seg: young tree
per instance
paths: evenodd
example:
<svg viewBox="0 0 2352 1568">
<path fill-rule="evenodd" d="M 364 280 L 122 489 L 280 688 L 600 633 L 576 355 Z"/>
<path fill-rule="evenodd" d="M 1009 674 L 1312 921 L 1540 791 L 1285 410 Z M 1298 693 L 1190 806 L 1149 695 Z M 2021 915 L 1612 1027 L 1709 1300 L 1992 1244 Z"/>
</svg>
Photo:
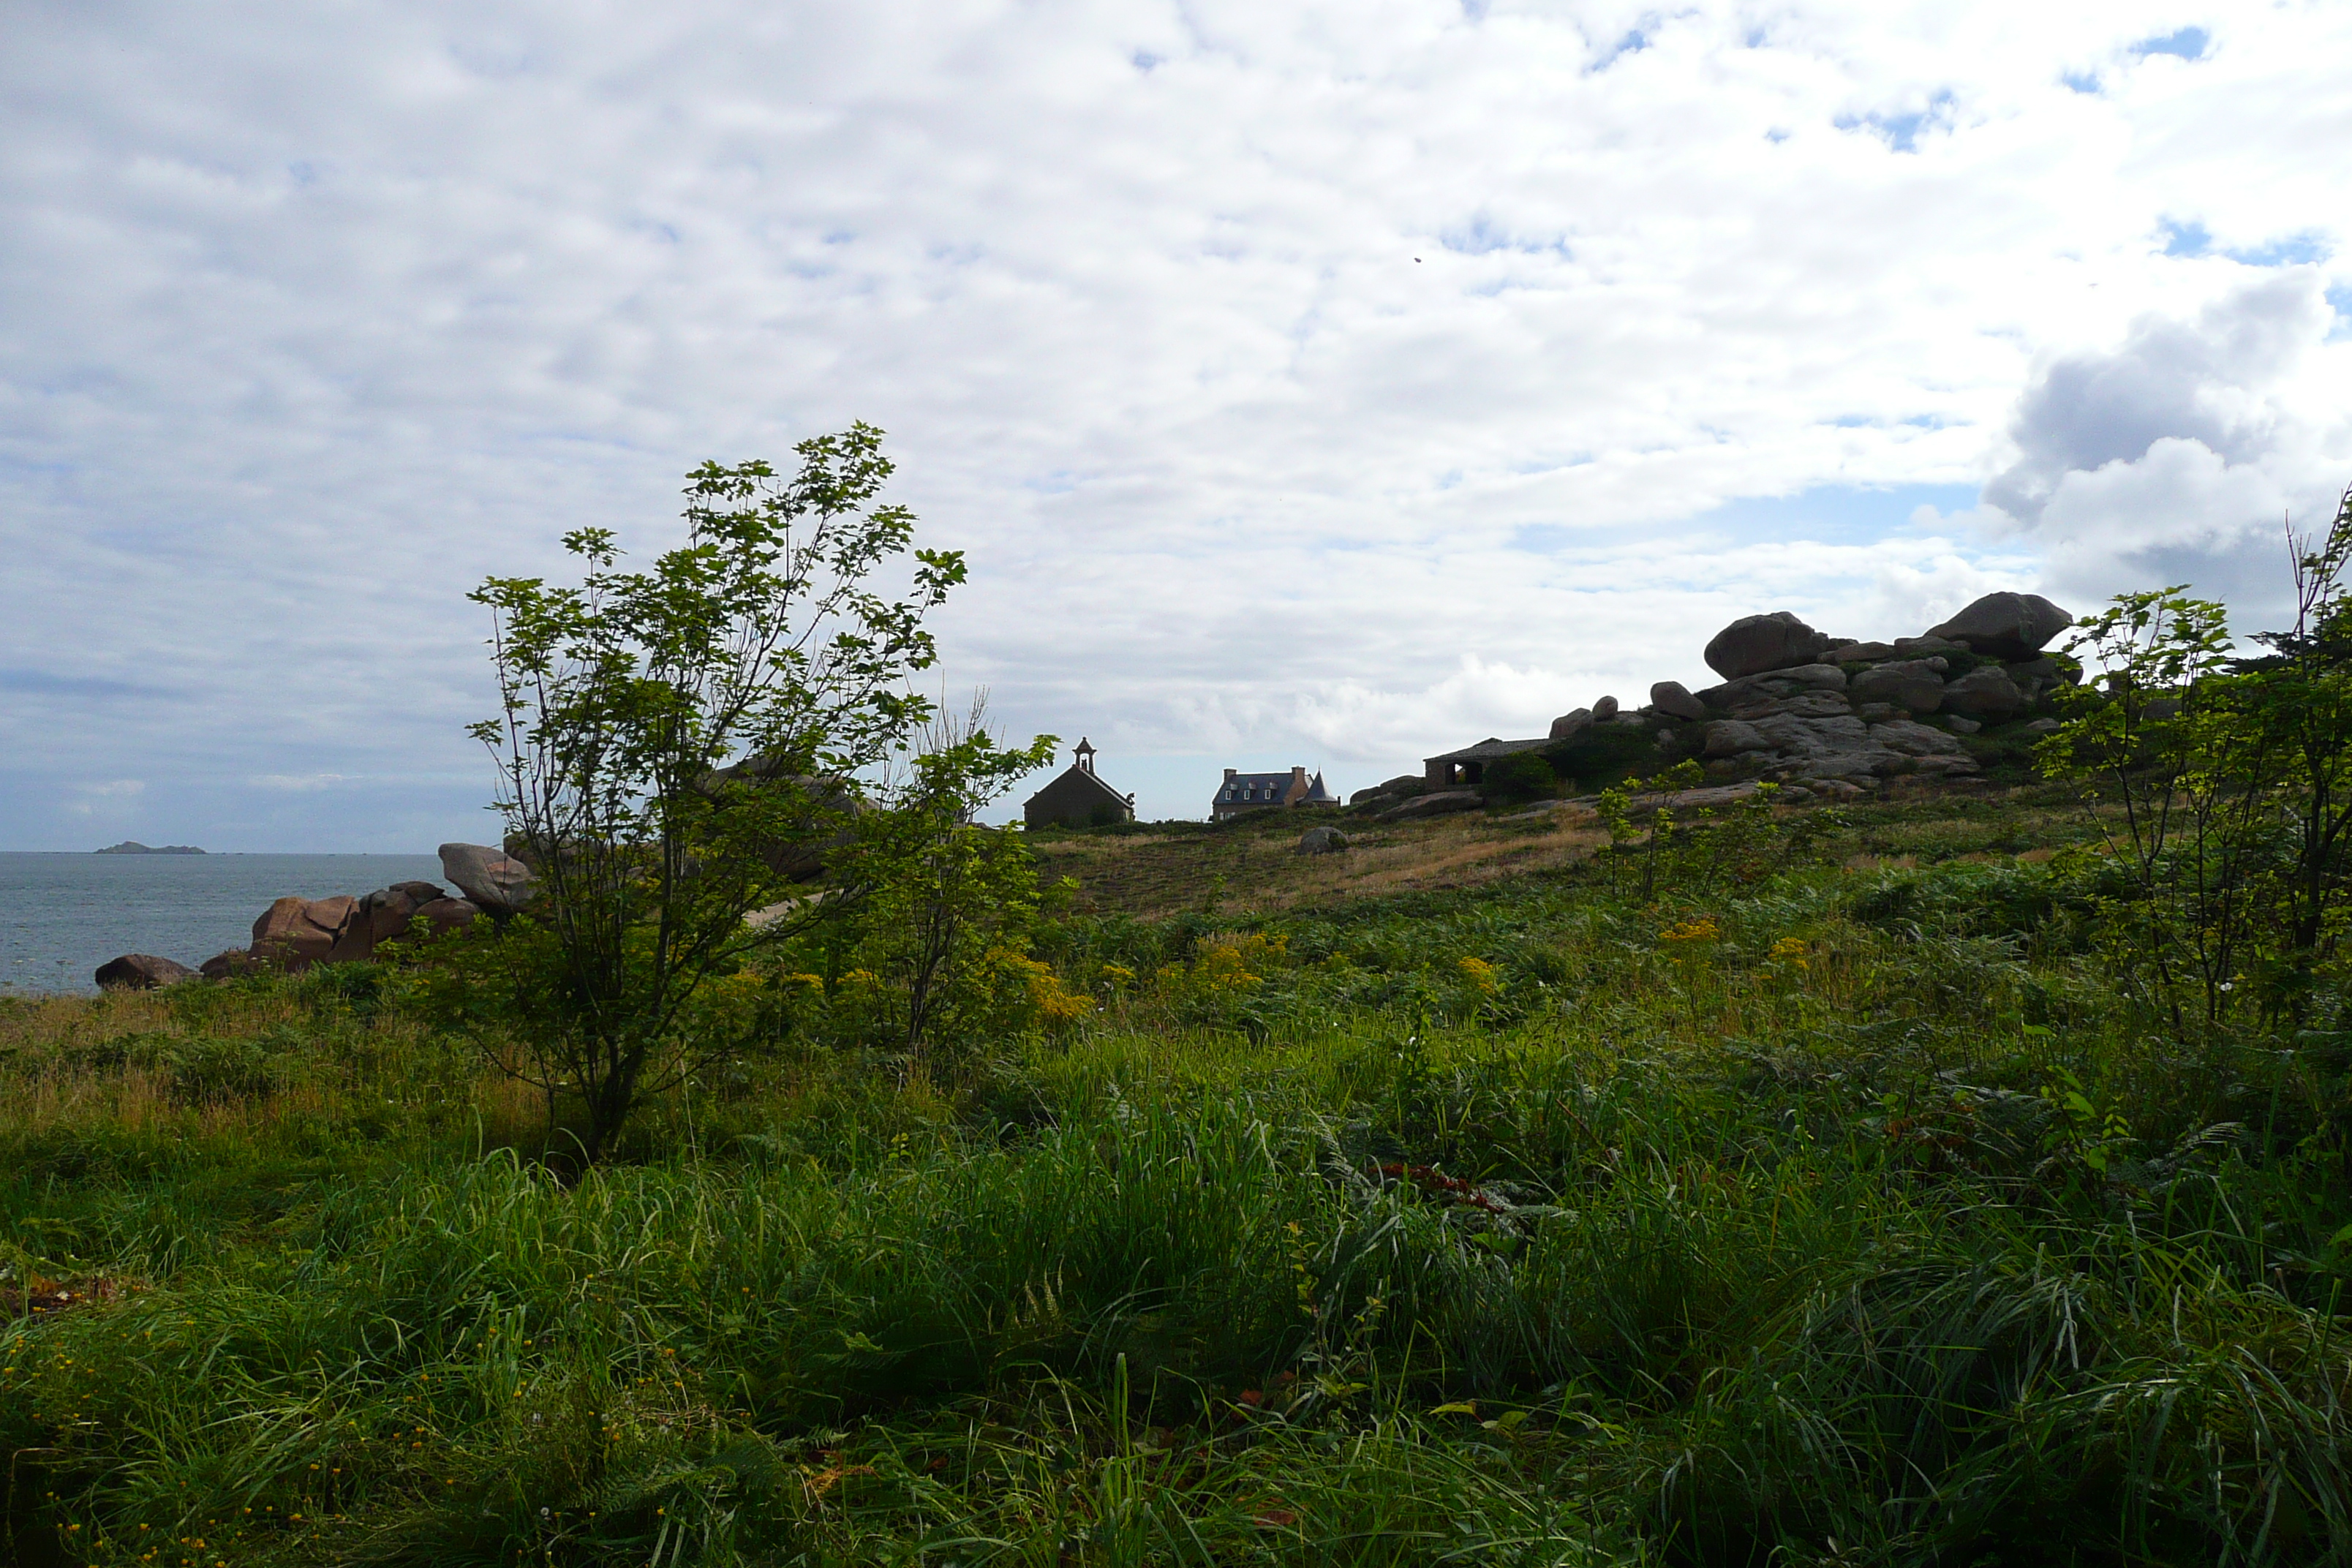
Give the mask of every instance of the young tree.
<svg viewBox="0 0 2352 1568">
<path fill-rule="evenodd" d="M 2257 636 L 2271 656 L 2241 663 L 2242 706 L 2265 738 L 2281 784 L 2280 795 L 2293 852 L 2277 897 L 2283 950 L 2270 977 L 2270 994 L 2285 1011 L 2300 1016 L 2320 961 L 2336 939 L 2352 879 L 2352 592 L 2343 581 L 2352 559 L 2352 489 L 2347 489 L 2325 539 L 2288 538 L 2296 591 L 2296 619 L 2292 630 Z"/>
<path fill-rule="evenodd" d="M 2265 658 L 2233 658 L 2222 607 L 2174 588 L 2124 595 L 2080 629 L 2074 644 L 2105 669 L 2098 680 L 2060 693 L 2071 720 L 2039 748 L 2044 773 L 2077 783 L 2105 836 L 2109 859 L 2128 889 L 2107 923 L 2116 959 L 2153 982 L 2159 1005 L 2182 1026 L 2181 993 L 2195 991 L 2205 1023 L 2216 1022 L 2247 989 L 2258 990 L 2269 1010 L 2299 1013 L 2352 893 L 2352 596 L 2341 581 L 2352 556 L 2352 491 L 2347 491 L 2325 541 L 2289 538 L 2298 598 L 2294 628 L 2255 637 L 2273 651 Z"/>
<path fill-rule="evenodd" d="M 736 1042 L 710 1037 L 698 994 L 784 927 L 747 925 L 746 915 L 779 902 L 845 832 L 856 804 L 848 778 L 901 747 L 931 710 L 906 683 L 936 657 L 922 618 L 966 575 L 960 552 L 915 549 L 903 598 L 874 585 L 911 548 L 913 515 L 877 500 L 892 469 L 877 430 L 861 424 L 798 445 L 799 472 L 783 478 L 764 463 L 706 464 L 688 476 L 687 541 L 640 572 L 624 571 L 610 531 L 577 529 L 562 543 L 586 567 L 578 587 L 551 587 L 538 578 L 490 578 L 471 597 L 492 609 L 501 715 L 473 729 L 499 761 L 509 842 L 537 870 L 541 888 L 530 914 L 479 956 L 504 993 L 504 1026 L 518 1052 L 506 1064 L 558 1104 L 577 1103 L 576 1158 L 593 1163 L 643 1097 L 677 1084 L 706 1057 Z M 824 909 L 820 898 L 802 905 L 802 921 Z"/>
<path fill-rule="evenodd" d="M 1022 776 L 1051 763 L 1057 738 L 1045 734 L 1019 748 L 1000 747 L 985 728 L 985 693 L 962 715 L 936 713 L 919 728 L 909 761 L 878 786 L 883 807 L 861 819 L 844 869 L 856 905 L 853 917 L 826 934 L 842 957 L 850 955 L 884 987 L 890 1026 L 910 1071 L 932 1067 L 942 1047 L 970 1038 L 994 1008 L 1007 956 L 1024 956 L 1041 900 L 1033 858 L 1016 830 L 987 827 L 977 821 L 980 812 Z"/>
<path fill-rule="evenodd" d="M 2130 891 L 2107 923 L 2114 958 L 2129 973 L 2153 980 L 2152 998 L 2180 1029 L 2183 984 L 2193 983 L 2208 1022 L 2225 1010 L 2247 931 L 2245 919 L 2266 780 L 2260 740 L 2242 724 L 2229 689 L 2230 637 L 2223 605 L 2193 597 L 2181 585 L 2119 595 L 2107 610 L 2082 624 L 2069 647 L 2103 669 L 2096 681 L 2057 689 L 2070 720 L 2037 749 L 2043 773 L 2075 784 Z"/>
</svg>

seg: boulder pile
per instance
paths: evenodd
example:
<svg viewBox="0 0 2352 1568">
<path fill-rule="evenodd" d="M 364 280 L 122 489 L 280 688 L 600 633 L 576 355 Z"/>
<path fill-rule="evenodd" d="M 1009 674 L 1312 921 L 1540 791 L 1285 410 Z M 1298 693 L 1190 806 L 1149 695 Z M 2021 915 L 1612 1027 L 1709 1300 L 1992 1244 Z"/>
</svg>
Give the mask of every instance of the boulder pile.
<svg viewBox="0 0 2352 1568">
<path fill-rule="evenodd" d="M 1423 775 L 1417 773 L 1410 773 L 1396 776 L 1381 784 L 1358 790 L 1349 798 L 1349 805 L 1360 805 L 1376 801 L 1384 803 L 1420 795 L 1424 789 Z"/>
<path fill-rule="evenodd" d="M 2023 719 L 2030 729 L 2055 722 L 2034 718 L 2053 688 L 2081 677 L 2074 661 L 2042 650 L 2074 620 L 2069 613 L 2039 595 L 2000 593 L 1986 595 L 1923 636 L 1883 643 L 1830 637 L 1787 612 L 1742 617 L 1714 636 L 1704 651 L 1707 664 L 1725 680 L 1696 693 L 1671 680 L 1653 685 L 1648 706 L 1612 721 L 1649 730 L 1664 752 L 1699 759 L 1712 776 L 1769 778 L 1827 795 L 1847 795 L 1893 774 L 1970 777 L 1979 766 L 1959 737 Z M 1601 722 L 1598 703 L 1554 722 L 1579 730 Z M 1589 710 L 1587 725 L 1572 722 Z"/>
<path fill-rule="evenodd" d="M 1979 776 L 1979 763 L 1963 738 L 1989 730 L 2030 735 L 2054 728 L 2048 700 L 2056 687 L 2081 679 L 2079 664 L 2043 649 L 2074 621 L 2070 613 L 2039 595 L 1997 592 L 1919 636 L 1876 643 L 1827 635 L 1787 611 L 1741 617 L 1706 643 L 1703 657 L 1722 680 L 1695 692 L 1673 679 L 1656 682 L 1638 710 L 1607 695 L 1559 716 L 1542 738 L 1485 741 L 1427 761 L 1423 776 L 1404 775 L 1355 794 L 1350 804 L 1385 821 L 1478 808 L 1486 803 L 1486 771 L 1523 752 L 1542 754 L 1565 778 L 1623 769 L 1631 752 L 1699 762 L 1714 781 L 1770 780 L 1787 786 L 1790 798 L 1850 798 L 1896 774 L 1958 780 Z"/>
<path fill-rule="evenodd" d="M 474 900 L 448 897 L 437 883 L 406 881 L 358 897 L 344 895 L 318 900 L 279 898 L 255 921 L 250 947 L 220 953 L 200 967 L 206 977 L 220 977 L 260 963 L 297 973 L 317 963 L 364 962 L 373 958 L 377 945 L 407 934 L 412 921 L 421 916 L 434 933 L 463 927 L 488 912 Z"/>
<path fill-rule="evenodd" d="M 439 850 L 444 875 L 464 896 L 451 897 L 438 882 L 404 881 L 359 896 L 342 895 L 313 900 L 292 896 L 278 899 L 254 921 L 250 946 L 223 951 L 193 971 L 172 960 L 142 954 L 126 954 L 99 968 L 95 978 L 100 988 L 150 989 L 193 978 L 223 979 L 263 967 L 296 973 L 320 963 L 362 962 L 374 958 L 377 947 L 407 935 L 420 917 L 432 935 L 464 927 L 485 916 L 502 919 L 524 909 L 534 891 L 534 878 L 523 864 L 494 847 L 446 843 Z"/>
</svg>

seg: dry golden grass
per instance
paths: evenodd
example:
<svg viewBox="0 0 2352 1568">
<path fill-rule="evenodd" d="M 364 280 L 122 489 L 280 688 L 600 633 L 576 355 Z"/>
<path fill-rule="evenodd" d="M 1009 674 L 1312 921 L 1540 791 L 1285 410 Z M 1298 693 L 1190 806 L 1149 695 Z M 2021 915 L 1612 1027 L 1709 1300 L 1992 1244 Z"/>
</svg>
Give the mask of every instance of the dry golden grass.
<svg viewBox="0 0 2352 1568">
<path fill-rule="evenodd" d="M 12 1106 L 5 1120 L 26 1132 L 41 1133 L 59 1127 L 105 1125 L 131 1134 L 161 1133 L 185 1140 L 262 1137 L 295 1119 L 331 1111 L 342 1096 L 339 1089 L 299 1083 L 258 1098 L 191 1103 L 173 1098 L 173 1075 L 167 1069 L 137 1066 L 95 1069 L 83 1066 L 50 1062 L 12 1083 Z"/>
<path fill-rule="evenodd" d="M 1046 879 L 1068 877 L 1077 883 L 1076 907 L 1084 912 L 1124 912 L 1149 919 L 1191 909 L 1220 914 L 1273 910 L 1410 890 L 1463 888 L 1575 863 L 1591 857 L 1607 840 L 1591 811 L 1565 805 L 1542 816 L 1496 819 L 1476 814 L 1382 826 L 1344 819 L 1336 822 L 1351 842 L 1345 853 L 1302 857 L 1295 847 L 1299 832 L 1325 819 L 1296 816 L 1203 833 L 1076 837 L 1045 840 L 1036 847 Z"/>
<path fill-rule="evenodd" d="M 0 1000 L 0 1064 L 19 1054 L 40 1055 L 92 1047 L 128 1035 L 183 1036 L 200 1032 L 226 1037 L 243 1037 L 310 1019 L 310 1005 L 299 995 L 279 992 L 213 993 L 222 999 L 204 1010 L 202 1024 L 192 1024 L 190 1011 L 170 992 L 113 990 L 97 995 L 14 997 Z"/>
<path fill-rule="evenodd" d="M 12 998 L 0 1005 L 0 1131 L 37 1135 L 62 1128 L 105 1126 L 121 1131 L 189 1141 L 267 1138 L 281 1127 L 306 1119 L 336 1119 L 354 1104 L 380 1103 L 387 1089 L 368 1071 L 345 1062 L 300 1063 L 261 1092 L 214 1095 L 188 1093 L 168 1055 L 179 1041 L 249 1039 L 277 1034 L 327 1052 L 314 1003 L 282 989 L 194 992 L 109 992 L 95 997 Z M 522 1130 L 544 1126 L 544 1110 L 529 1086 L 506 1080 L 485 1064 L 458 1092 L 471 1099 L 490 1142 L 523 1142 Z M 425 1027 L 415 1019 L 390 1016 L 346 1027 L 369 1047 L 365 1056 L 410 1060 L 425 1044 Z"/>
<path fill-rule="evenodd" d="M 0 1059 L 21 1051 L 46 1053 L 99 1043 L 129 1032 L 169 1032 L 178 1027 L 167 999 L 158 993 L 115 991 L 92 998 L 64 996 L 13 998 L 0 1007 Z"/>
</svg>

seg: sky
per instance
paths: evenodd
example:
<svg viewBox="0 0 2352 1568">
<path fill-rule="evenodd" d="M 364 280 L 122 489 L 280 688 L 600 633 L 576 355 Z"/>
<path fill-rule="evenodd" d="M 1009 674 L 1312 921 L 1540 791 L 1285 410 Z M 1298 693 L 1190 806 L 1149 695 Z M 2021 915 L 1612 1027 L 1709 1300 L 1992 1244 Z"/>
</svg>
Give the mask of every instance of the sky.
<svg viewBox="0 0 2352 1568">
<path fill-rule="evenodd" d="M 1730 618 L 1784 608 L 1849 637 L 1915 634 L 1992 589 L 2038 590 L 2079 613 L 2126 589 L 2189 581 L 2261 630 L 2284 601 L 2283 523 L 2323 528 L 2352 472 L 2352 276 L 2341 216 L 2352 170 L 2352 8 L 2339 4 L 1704 4 L 996 0 L 147 5 L 16 0 L 0 26 L 0 849 L 87 849 L 127 837 L 225 850 L 408 851 L 496 837 L 490 763 L 463 729 L 493 710 L 480 580 L 562 571 L 561 533 L 602 525 L 639 558 L 678 542 L 681 476 L 705 458 L 787 460 L 793 442 L 861 419 L 884 428 L 923 543 L 966 552 L 972 577 L 937 615 L 935 690 L 959 704 L 982 687 L 1002 731 L 1087 738 L 1145 817 L 1202 816 L 1223 767 L 1319 769 L 1347 791 L 1486 735 L 1540 734 L 1556 713 L 1706 673 L 1698 650 Z"/>
</svg>

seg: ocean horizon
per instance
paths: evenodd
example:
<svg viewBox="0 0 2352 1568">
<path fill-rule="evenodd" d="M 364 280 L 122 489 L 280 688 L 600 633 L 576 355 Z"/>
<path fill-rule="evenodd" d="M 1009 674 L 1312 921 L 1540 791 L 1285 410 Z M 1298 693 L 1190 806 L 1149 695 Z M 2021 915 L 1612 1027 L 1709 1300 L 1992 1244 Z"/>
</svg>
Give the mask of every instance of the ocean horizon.
<svg viewBox="0 0 2352 1568">
<path fill-rule="evenodd" d="M 124 952 L 151 952 L 194 967 L 217 952 L 248 944 L 254 922 L 278 897 L 360 895 L 401 880 L 430 880 L 447 887 L 436 855 L 217 853 L 160 855 L 0 851 L 0 994 L 88 994 L 95 992 L 94 971 Z"/>
</svg>

